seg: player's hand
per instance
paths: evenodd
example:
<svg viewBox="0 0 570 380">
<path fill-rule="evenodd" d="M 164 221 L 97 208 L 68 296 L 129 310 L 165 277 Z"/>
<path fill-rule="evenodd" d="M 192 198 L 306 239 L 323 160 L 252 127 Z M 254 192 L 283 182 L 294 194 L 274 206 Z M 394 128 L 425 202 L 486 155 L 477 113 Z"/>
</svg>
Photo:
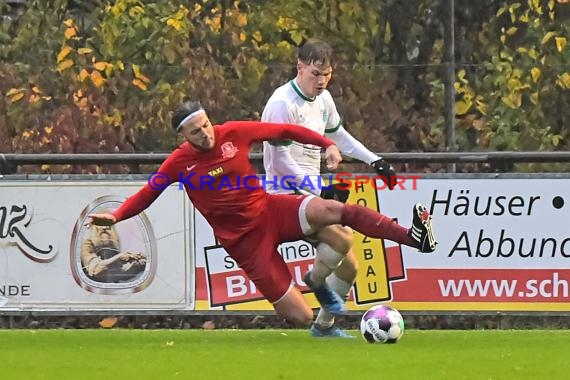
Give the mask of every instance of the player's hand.
<svg viewBox="0 0 570 380">
<path fill-rule="evenodd" d="M 395 185 L 394 176 L 396 176 L 396 173 L 393 167 L 381 158 L 371 163 L 371 166 L 373 166 L 376 172 L 387 186 L 391 190 L 393 190 Z"/>
<path fill-rule="evenodd" d="M 116 219 L 114 215 L 110 213 L 105 213 L 101 214 L 92 214 L 88 215 L 88 219 L 87 220 L 86 225 L 91 226 L 89 225 L 106 226 L 111 226 L 116 223 Z"/>
<path fill-rule="evenodd" d="M 328 171 L 329 170 L 335 170 L 338 166 L 342 159 L 340 152 L 336 146 L 337 145 L 331 145 L 326 149 L 325 154 L 325 158 Z"/>
</svg>

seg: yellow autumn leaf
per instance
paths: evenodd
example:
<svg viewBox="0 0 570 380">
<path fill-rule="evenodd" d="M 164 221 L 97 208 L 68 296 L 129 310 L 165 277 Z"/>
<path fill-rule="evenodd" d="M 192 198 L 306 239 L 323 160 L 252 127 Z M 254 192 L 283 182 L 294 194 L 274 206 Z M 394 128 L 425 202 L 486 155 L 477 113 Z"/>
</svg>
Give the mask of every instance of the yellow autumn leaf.
<svg viewBox="0 0 570 380">
<path fill-rule="evenodd" d="M 142 73 L 142 71 L 139 65 L 133 64 L 132 63 L 132 67 L 135 78 L 140 80 L 146 83 L 150 83 L 150 79 Z"/>
<path fill-rule="evenodd" d="M 239 13 L 236 20 L 236 25 L 240 27 L 246 26 L 248 22 L 246 13 Z"/>
<path fill-rule="evenodd" d="M 220 31 L 221 27 L 221 19 L 220 15 L 213 14 L 212 17 L 206 18 L 205 21 L 206 25 L 208 25 L 212 31 L 216 33 Z M 215 8 L 213 8 L 211 13 L 215 13 Z"/>
<path fill-rule="evenodd" d="M 63 22 L 67 27 L 71 27 L 75 24 L 74 23 L 73 19 L 67 19 Z"/>
<path fill-rule="evenodd" d="M 57 65 L 57 69 L 60 73 L 61 72 L 73 66 L 74 62 L 72 61 L 74 60 L 68 59 L 61 62 Z"/>
<path fill-rule="evenodd" d="M 454 82 L 454 89 L 457 94 L 460 94 L 464 92 L 464 89 L 462 84 L 458 82 Z"/>
<path fill-rule="evenodd" d="M 79 74 L 79 77 L 80 81 L 83 81 L 90 76 L 89 72 L 85 69 L 82 69 Z"/>
<path fill-rule="evenodd" d="M 518 28 L 513 26 L 514 27 L 510 27 L 506 32 L 507 35 L 511 36 L 515 34 L 517 32 Z"/>
<path fill-rule="evenodd" d="M 115 109 L 113 113 L 110 117 L 111 121 L 113 121 L 115 125 L 117 125 L 121 123 L 123 119 L 121 111 Z"/>
<path fill-rule="evenodd" d="M 18 92 L 8 95 L 10 99 L 11 102 L 14 103 L 20 100 L 24 97 L 25 93 L 24 91 L 19 91 L 21 92 Z"/>
<path fill-rule="evenodd" d="M 541 70 L 538 68 L 535 67 L 531 69 L 531 77 L 533 82 L 536 83 L 539 79 L 541 75 Z"/>
<path fill-rule="evenodd" d="M 11 96 L 13 95 L 24 91 L 24 89 L 20 88 L 11 88 L 6 94 L 7 96 Z"/>
<path fill-rule="evenodd" d="M 502 97 L 501 99 L 506 105 L 513 109 L 517 109 L 521 107 L 522 101 L 522 96 L 519 92 L 514 92 L 509 95 L 510 96 Z"/>
<path fill-rule="evenodd" d="M 292 24 L 291 19 L 280 16 L 279 17 L 276 22 L 275 25 L 278 29 L 288 29 Z"/>
<path fill-rule="evenodd" d="M 23 131 L 22 136 L 26 141 L 28 139 L 33 135 L 29 132 L 31 131 L 25 130 L 27 131 Z"/>
<path fill-rule="evenodd" d="M 114 65 L 110 63 L 106 63 L 106 66 L 104 72 L 106 76 L 106 77 L 110 77 L 112 74 L 114 69 Z"/>
<path fill-rule="evenodd" d="M 556 45 L 558 52 L 562 52 L 567 43 L 567 41 L 565 37 L 556 37 L 555 40 Z"/>
<path fill-rule="evenodd" d="M 115 327 L 118 321 L 118 318 L 116 317 L 105 317 L 107 318 L 103 318 L 99 323 L 100 327 L 108 329 Z"/>
<path fill-rule="evenodd" d="M 538 55 L 537 51 L 533 48 L 532 48 L 528 51 L 528 55 L 533 59 L 535 59 L 539 56 Z"/>
<path fill-rule="evenodd" d="M 242 42 L 244 42 L 245 41 L 247 36 L 245 32 L 240 32 L 239 36 L 239 40 Z"/>
<path fill-rule="evenodd" d="M 468 80 L 464 77 L 466 76 L 466 72 L 465 69 L 460 69 L 457 73 L 457 77 L 460 81 L 461 83 L 466 84 L 468 83 Z"/>
<path fill-rule="evenodd" d="M 141 71 L 140 66 L 136 64 L 132 64 L 133 74 L 134 72 L 135 77 L 139 77 L 141 73 Z"/>
<path fill-rule="evenodd" d="M 101 62 L 95 62 L 94 65 L 93 65 L 96 70 L 103 71 L 107 67 L 107 63 L 105 62 L 99 61 Z"/>
<path fill-rule="evenodd" d="M 140 14 L 144 14 L 144 8 L 138 5 L 133 7 L 129 10 L 129 16 L 133 17 L 138 15 Z"/>
<path fill-rule="evenodd" d="M 543 38 L 541 42 L 543 45 L 547 43 L 550 39 L 556 35 L 556 33 L 551 31 L 552 32 L 547 32 Z"/>
<path fill-rule="evenodd" d="M 252 36 L 254 40 L 258 42 L 262 42 L 262 35 L 260 31 L 258 30 L 254 32 Z"/>
<path fill-rule="evenodd" d="M 557 80 L 556 83 L 558 85 L 561 87 L 568 89 L 570 89 L 570 73 L 566 72 L 561 75 L 559 75 Z"/>
<path fill-rule="evenodd" d="M 142 81 L 147 84 L 150 83 L 150 79 L 145 75 L 141 72 L 137 75 L 136 74 L 136 78 Z"/>
<path fill-rule="evenodd" d="M 132 80 L 133 85 L 134 85 L 140 89 L 144 91 L 148 90 L 147 89 L 147 85 L 141 80 L 137 78 L 136 78 Z"/>
<path fill-rule="evenodd" d="M 68 40 L 76 36 L 76 31 L 74 27 L 68 27 L 65 32 L 64 35 L 67 40 Z"/>
<path fill-rule="evenodd" d="M 44 130 L 48 135 L 52 133 L 53 129 L 53 126 L 46 126 L 45 125 Z"/>
<path fill-rule="evenodd" d="M 166 23 L 167 25 L 172 27 L 173 28 L 177 31 L 181 31 L 183 28 L 183 22 L 182 22 L 179 20 L 173 18 L 169 18 Z"/>
<path fill-rule="evenodd" d="M 57 56 L 57 63 L 59 63 L 63 60 L 71 53 L 72 49 L 70 46 L 65 45 L 60 51 Z"/>
<path fill-rule="evenodd" d="M 77 52 L 78 52 L 78 54 L 82 55 L 92 53 L 92 49 L 90 48 L 79 48 Z"/>
<path fill-rule="evenodd" d="M 461 115 L 465 115 L 469 110 L 471 107 L 472 103 L 468 103 L 464 101 L 460 100 L 455 103 L 455 114 L 461 116 Z"/>
<path fill-rule="evenodd" d="M 28 100 L 29 103 L 36 103 L 42 98 L 36 94 L 31 94 Z"/>
<path fill-rule="evenodd" d="M 475 103 L 477 110 L 483 114 L 483 115 L 487 115 L 487 105 L 484 100 L 483 97 L 479 96 L 477 96 L 476 100 L 475 98 Z"/>
<path fill-rule="evenodd" d="M 104 84 L 105 80 L 99 71 L 92 71 L 90 75 L 91 80 L 96 87 L 100 87 Z"/>
</svg>

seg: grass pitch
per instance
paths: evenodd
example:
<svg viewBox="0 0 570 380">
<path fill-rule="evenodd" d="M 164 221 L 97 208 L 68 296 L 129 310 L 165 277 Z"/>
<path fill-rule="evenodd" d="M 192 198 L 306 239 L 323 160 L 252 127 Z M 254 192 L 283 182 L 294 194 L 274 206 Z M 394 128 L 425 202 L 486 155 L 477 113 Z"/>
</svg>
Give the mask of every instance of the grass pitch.
<svg viewBox="0 0 570 380">
<path fill-rule="evenodd" d="M 567 358 L 570 341 L 570 330 L 428 331 L 408 330 L 399 343 L 393 345 L 369 344 L 364 342 L 357 331 L 352 332 L 358 339 L 314 339 L 304 330 L 113 330 L 0 330 L 0 379 L 58 379 L 106 380 L 149 379 L 225 379 L 298 379 L 302 380 L 367 379 L 514 379 L 564 379 L 570 376 L 570 362 Z"/>
</svg>

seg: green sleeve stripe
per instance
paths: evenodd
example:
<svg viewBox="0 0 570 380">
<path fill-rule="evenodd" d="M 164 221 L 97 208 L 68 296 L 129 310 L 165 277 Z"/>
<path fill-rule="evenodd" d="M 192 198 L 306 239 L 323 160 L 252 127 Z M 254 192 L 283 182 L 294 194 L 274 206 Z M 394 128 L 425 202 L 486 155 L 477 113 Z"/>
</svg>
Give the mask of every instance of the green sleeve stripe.
<svg viewBox="0 0 570 380">
<path fill-rule="evenodd" d="M 328 129 L 325 130 L 325 133 L 333 133 L 337 132 L 342 125 L 342 119 L 335 127 Z"/>
<path fill-rule="evenodd" d="M 290 140 L 273 140 L 268 142 L 270 143 L 269 144 L 273 146 L 288 146 L 292 144 L 292 141 Z"/>
</svg>

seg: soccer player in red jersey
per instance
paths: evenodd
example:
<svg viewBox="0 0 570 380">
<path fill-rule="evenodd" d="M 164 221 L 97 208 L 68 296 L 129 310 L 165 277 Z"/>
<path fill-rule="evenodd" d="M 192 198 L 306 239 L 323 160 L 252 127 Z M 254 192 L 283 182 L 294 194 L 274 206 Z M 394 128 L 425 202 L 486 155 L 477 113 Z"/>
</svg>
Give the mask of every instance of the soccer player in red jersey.
<svg viewBox="0 0 570 380">
<path fill-rule="evenodd" d="M 186 139 L 163 163 L 157 173 L 164 177 L 164 186 L 154 187 L 151 180 L 112 213 L 90 215 L 88 223 L 96 225 L 111 225 L 136 215 L 148 208 L 170 183 L 182 182 L 189 198 L 210 224 L 217 238 L 228 253 L 246 273 L 260 291 L 272 304 L 277 314 L 297 325 L 311 326 L 313 312 L 294 283 L 287 266 L 277 250 L 279 244 L 303 239 L 332 224 L 344 224 L 372 238 L 385 238 L 417 248 L 427 236 L 416 237 L 411 231 L 399 225 L 390 218 L 363 206 L 346 204 L 309 195 L 267 194 L 262 187 L 249 160 L 250 147 L 253 143 L 274 139 L 289 139 L 326 148 L 325 159 L 330 170 L 335 169 L 342 159 L 338 149 L 331 140 L 297 125 L 264 123 L 252 121 L 230 121 L 214 127 L 199 102 L 188 101 L 182 104 L 172 116 L 172 127 Z M 337 314 L 344 310 L 344 301 L 325 285 L 313 290 L 322 306 Z M 421 227 L 422 222 L 414 219 L 414 227 Z M 424 236 L 432 231 L 425 230 Z"/>
</svg>

